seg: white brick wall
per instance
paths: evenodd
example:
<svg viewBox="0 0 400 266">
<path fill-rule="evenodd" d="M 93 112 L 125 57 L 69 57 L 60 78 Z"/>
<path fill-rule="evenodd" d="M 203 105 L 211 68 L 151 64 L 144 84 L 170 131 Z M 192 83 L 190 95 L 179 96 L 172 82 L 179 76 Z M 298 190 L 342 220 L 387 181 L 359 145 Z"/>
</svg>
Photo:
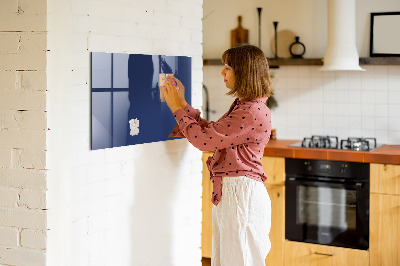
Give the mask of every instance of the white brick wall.
<svg viewBox="0 0 400 266">
<path fill-rule="evenodd" d="M 30 209 L 20 208 L 0 208 L 0 214 L 2 218 L 1 223 L 0 221 L 0 226 L 9 227 L 27 228 L 45 230 L 46 228 L 46 212 L 41 210 Z"/>
<path fill-rule="evenodd" d="M 17 248 L 19 243 L 19 230 L 15 228 L 8 228 L 0 227 L 0 247 L 12 247 Z"/>
<path fill-rule="evenodd" d="M 15 188 L 7 187 L 0 187 L 0 207 L 13 208 L 17 207 L 18 202 L 19 198 L 18 192 L 19 190 Z"/>
<path fill-rule="evenodd" d="M 192 102 L 195 107 L 201 106 L 202 62 L 202 1 L 161 0 L 157 1 L 50 1 L 31 2 L 6 0 L 1 2 L 0 49 L 0 145 L 0 264 L 11 265 L 200 265 L 201 179 L 201 154 L 184 140 L 178 140 L 89 152 L 89 51 L 98 51 L 192 56 Z"/>
<path fill-rule="evenodd" d="M 7 266 L 10 265 L 45 265 L 45 252 L 41 250 L 37 250 L 22 248 L 23 249 L 6 248 L 0 247 L 0 256 L 2 259 L 2 264 Z"/>
<path fill-rule="evenodd" d="M 46 132 L 47 128 L 46 115 L 46 51 L 47 47 L 46 20 L 46 1 L 20 1 L 6 0 L 0 2 L 0 130 L 0 265 L 45 265 L 45 248 L 47 219 L 46 204 Z"/>
<path fill-rule="evenodd" d="M 34 249 L 42 249 L 42 250 L 46 249 L 46 231 L 32 230 L 25 229 L 21 231 L 21 246 L 24 247 Z"/>
<path fill-rule="evenodd" d="M 45 190 L 46 188 L 46 170 L 36 169 L 13 169 L 8 168 L 4 169 L 0 169 L 0 176 L 1 174 L 0 182 L 0 186 L 10 187 L 23 188 L 39 188 Z"/>
<path fill-rule="evenodd" d="M 90 91 L 89 52 L 139 53 L 192 56 L 192 103 L 197 108 L 201 106 L 202 62 L 202 0 L 106 0 L 102 1 L 88 0 L 71 0 L 67 1 L 48 1 L 48 32 L 47 82 L 48 92 L 47 105 L 48 111 L 47 153 L 48 183 L 47 203 L 48 214 L 47 264 L 60 266 L 79 265 L 201 265 L 201 153 L 189 145 L 186 140 L 178 140 L 102 150 L 90 151 Z"/>
</svg>

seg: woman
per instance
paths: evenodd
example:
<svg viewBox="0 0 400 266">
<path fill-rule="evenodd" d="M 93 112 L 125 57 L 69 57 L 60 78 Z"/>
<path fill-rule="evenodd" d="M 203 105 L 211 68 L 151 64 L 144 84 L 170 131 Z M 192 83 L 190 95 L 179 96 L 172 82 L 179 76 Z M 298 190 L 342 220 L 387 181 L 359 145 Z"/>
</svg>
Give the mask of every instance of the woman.
<svg viewBox="0 0 400 266">
<path fill-rule="evenodd" d="M 171 78 L 162 89 L 167 103 L 178 123 L 170 136 L 185 136 L 193 146 L 203 151 L 214 151 L 214 155 L 208 159 L 207 164 L 213 184 L 213 193 L 212 197 L 213 207 L 213 240 L 212 265 L 234 266 L 238 265 L 265 265 L 265 259 L 270 249 L 269 235 L 271 219 L 271 203 L 266 189 L 263 183 L 266 179 L 261 162 L 264 149 L 269 140 L 271 127 L 270 111 L 266 105 L 267 97 L 272 94 L 268 64 L 266 58 L 260 49 L 251 45 L 244 45 L 226 50 L 222 56 L 222 61 L 225 65 L 221 72 L 226 86 L 229 90 L 228 95 L 232 95 L 237 97 L 228 111 L 217 122 L 208 122 L 200 117 L 200 112 L 186 103 L 181 91 L 183 84 L 175 78 Z"/>
</svg>

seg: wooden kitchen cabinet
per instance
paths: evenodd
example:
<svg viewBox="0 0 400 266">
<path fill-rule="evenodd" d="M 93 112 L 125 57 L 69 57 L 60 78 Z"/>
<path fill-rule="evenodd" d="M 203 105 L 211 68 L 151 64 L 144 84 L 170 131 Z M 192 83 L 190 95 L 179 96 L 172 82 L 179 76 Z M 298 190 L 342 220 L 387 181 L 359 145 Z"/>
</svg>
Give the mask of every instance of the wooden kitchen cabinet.
<svg viewBox="0 0 400 266">
<path fill-rule="evenodd" d="M 285 158 L 281 157 L 278 157 L 264 156 L 261 161 L 262 162 L 264 171 L 268 178 L 265 182 L 265 184 L 274 185 L 283 185 L 284 187 L 285 181 Z"/>
<path fill-rule="evenodd" d="M 400 196 L 394 195 L 374 194 L 376 193 L 370 195 L 370 256 L 371 266 L 395 266 L 400 265 Z"/>
<path fill-rule="evenodd" d="M 370 175 L 371 183 L 370 206 L 370 266 L 383 266 L 400 265 L 400 183 L 400 165 L 378 164 L 370 164 L 371 170 Z"/>
<path fill-rule="evenodd" d="M 378 164 L 370 163 L 370 189 L 371 193 L 378 193 L 396 195 L 400 195 L 400 165 L 382 164 Z"/>
<path fill-rule="evenodd" d="M 271 201 L 271 228 L 269 236 L 271 243 L 271 249 L 268 254 L 266 258 L 266 266 L 272 266 L 283 265 L 284 236 L 285 232 L 285 224 L 284 220 L 285 214 L 284 212 L 285 208 L 284 204 L 285 194 L 284 195 L 285 190 L 284 186 L 271 185 L 265 184 Z"/>
<path fill-rule="evenodd" d="M 203 179 L 202 184 L 203 188 L 202 197 L 202 230 L 201 241 L 202 257 L 211 258 L 212 252 L 212 207 L 213 205 L 211 201 L 212 191 L 212 183 L 210 180 L 210 175 L 206 163 L 208 157 L 214 154 L 211 152 L 204 152 L 202 156 L 203 166 Z"/>
<path fill-rule="evenodd" d="M 264 156 L 262 159 L 263 168 L 268 178 L 265 183 L 271 202 L 271 230 L 269 235 L 271 243 L 271 249 L 266 259 L 266 266 L 272 266 L 283 265 L 284 236 L 285 234 L 285 187 L 284 188 L 285 180 L 285 158 L 281 157 L 274 157 Z"/>
<path fill-rule="evenodd" d="M 286 240 L 284 244 L 284 251 L 285 255 L 284 264 L 286 266 L 353 266 L 365 266 L 369 265 L 369 255 L 368 251 L 345 248 L 313 244 L 290 241 Z"/>
<path fill-rule="evenodd" d="M 264 168 L 264 170 L 268 178 L 265 184 L 266 187 L 271 200 L 272 210 L 272 216 L 270 238 L 272 247 L 266 259 L 266 266 L 276 266 L 283 265 L 284 223 L 284 182 L 285 178 L 284 169 L 284 165 L 285 159 L 282 157 L 263 157 L 262 161 Z M 213 154 L 210 152 L 205 152 L 203 155 L 203 183 L 202 206 L 202 257 L 210 258 L 212 254 L 212 205 L 211 201 L 212 189 L 212 185 L 206 164 L 207 158 Z"/>
</svg>

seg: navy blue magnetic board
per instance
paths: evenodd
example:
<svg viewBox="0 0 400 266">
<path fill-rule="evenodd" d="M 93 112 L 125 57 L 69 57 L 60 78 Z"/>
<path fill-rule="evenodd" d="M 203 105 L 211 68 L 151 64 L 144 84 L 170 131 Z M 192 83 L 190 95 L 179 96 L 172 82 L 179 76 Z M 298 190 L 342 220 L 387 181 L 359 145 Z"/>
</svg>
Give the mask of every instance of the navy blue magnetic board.
<svg viewBox="0 0 400 266">
<path fill-rule="evenodd" d="M 162 141 L 167 140 L 169 135 L 176 124 L 175 120 L 163 97 L 159 87 L 167 75 L 172 75 L 180 80 L 185 87 L 185 99 L 191 105 L 191 58 L 183 56 L 173 56 L 93 52 L 91 56 L 91 149 L 93 150 L 139 144 Z"/>
</svg>

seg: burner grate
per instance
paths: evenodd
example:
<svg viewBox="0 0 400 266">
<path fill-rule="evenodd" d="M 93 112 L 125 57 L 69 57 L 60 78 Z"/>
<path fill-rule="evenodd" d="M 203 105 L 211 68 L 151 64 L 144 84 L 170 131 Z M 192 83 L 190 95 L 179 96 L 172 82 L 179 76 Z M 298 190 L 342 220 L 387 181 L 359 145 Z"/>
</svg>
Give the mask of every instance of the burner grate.
<svg viewBox="0 0 400 266">
<path fill-rule="evenodd" d="M 339 144 L 339 140 L 337 136 L 321 135 L 315 135 L 303 138 L 302 142 L 292 145 L 293 146 L 308 148 L 314 148 L 337 149 L 348 150 L 363 151 L 369 151 L 377 148 L 376 138 L 350 137 L 346 139 L 342 139 Z"/>
<path fill-rule="evenodd" d="M 310 138 L 304 138 L 301 145 L 302 147 L 315 148 L 323 148 L 338 149 L 338 137 L 334 136 L 322 136 L 314 135 Z"/>
<path fill-rule="evenodd" d="M 341 149 L 348 150 L 364 151 L 368 151 L 372 149 L 375 149 L 377 146 L 376 138 L 347 138 L 349 139 L 345 139 L 341 140 Z"/>
</svg>

